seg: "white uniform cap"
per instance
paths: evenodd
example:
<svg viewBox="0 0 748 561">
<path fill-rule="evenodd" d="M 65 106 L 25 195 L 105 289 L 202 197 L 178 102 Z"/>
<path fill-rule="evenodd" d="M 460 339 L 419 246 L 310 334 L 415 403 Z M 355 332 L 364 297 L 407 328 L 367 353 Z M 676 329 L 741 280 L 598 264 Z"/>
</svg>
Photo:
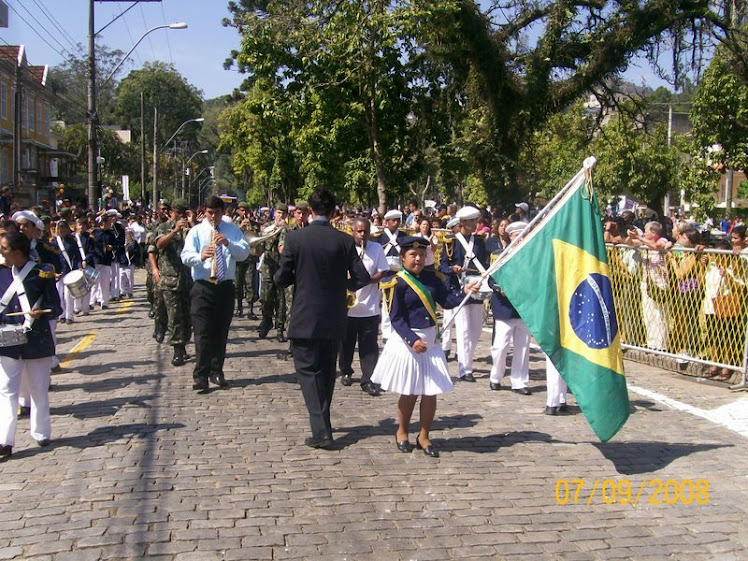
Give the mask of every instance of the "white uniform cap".
<svg viewBox="0 0 748 561">
<path fill-rule="evenodd" d="M 15 212 L 12 216 L 12 221 L 16 222 L 20 219 L 26 220 L 34 224 L 38 229 L 43 230 L 44 228 L 44 224 L 42 220 L 38 218 L 35 214 L 30 211 L 25 210 Z"/>
<path fill-rule="evenodd" d="M 474 220 L 480 218 L 481 214 L 479 210 L 471 206 L 467 206 L 462 208 L 456 213 L 456 217 L 462 220 Z"/>
<path fill-rule="evenodd" d="M 521 203 L 515 204 L 515 208 L 517 208 L 522 209 L 525 213 L 529 213 L 529 206 L 527 203 L 523 202 Z"/>
<path fill-rule="evenodd" d="M 519 221 L 508 224 L 505 229 L 506 233 L 509 234 L 521 232 L 526 227 L 528 223 L 523 221 Z"/>
<path fill-rule="evenodd" d="M 119 214 L 117 210 L 115 209 L 108 209 L 106 212 L 107 215 L 112 216 L 118 216 Z"/>
<path fill-rule="evenodd" d="M 266 212 L 270 210 L 269 207 L 265 206 L 264 206 L 260 208 L 260 212 Z"/>
<path fill-rule="evenodd" d="M 398 210 L 394 209 L 389 211 L 384 215 L 384 219 L 387 220 L 394 219 L 398 220 L 402 220 L 403 213 Z"/>
<path fill-rule="evenodd" d="M 446 224 L 446 228 L 448 229 L 452 229 L 452 228 L 460 223 L 460 218 L 456 216 L 450 219 Z"/>
</svg>

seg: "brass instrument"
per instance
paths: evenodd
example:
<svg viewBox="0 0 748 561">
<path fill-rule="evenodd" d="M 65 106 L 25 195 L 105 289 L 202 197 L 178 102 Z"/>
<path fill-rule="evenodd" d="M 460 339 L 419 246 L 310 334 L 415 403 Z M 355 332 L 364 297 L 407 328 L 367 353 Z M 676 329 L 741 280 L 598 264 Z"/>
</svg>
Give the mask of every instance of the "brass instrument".
<svg viewBox="0 0 748 561">
<path fill-rule="evenodd" d="M 275 223 L 263 226 L 260 236 L 251 231 L 244 232 L 244 238 L 247 242 L 253 255 L 259 256 L 261 252 L 261 245 L 264 241 L 269 240 L 280 234 L 282 227 Z"/>
<path fill-rule="evenodd" d="M 348 290 L 346 295 L 346 299 L 347 309 L 351 309 L 357 305 L 358 304 L 358 300 L 356 292 L 349 290 Z"/>
<path fill-rule="evenodd" d="M 215 237 L 218 230 L 213 226 L 211 236 L 212 242 L 212 246 L 214 249 L 214 253 L 212 259 L 211 274 L 208 281 L 214 284 L 218 284 L 219 281 L 217 275 L 217 267 L 216 252 L 220 250 L 215 242 Z"/>
</svg>

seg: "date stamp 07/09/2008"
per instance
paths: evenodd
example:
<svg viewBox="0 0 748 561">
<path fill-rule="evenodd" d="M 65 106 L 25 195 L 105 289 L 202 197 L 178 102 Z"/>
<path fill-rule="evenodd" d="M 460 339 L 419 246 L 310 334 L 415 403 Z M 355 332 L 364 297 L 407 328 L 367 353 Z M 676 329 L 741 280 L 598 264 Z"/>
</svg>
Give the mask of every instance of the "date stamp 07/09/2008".
<svg viewBox="0 0 748 561">
<path fill-rule="evenodd" d="M 644 479 L 640 482 L 633 482 L 627 479 L 614 480 L 610 479 L 597 479 L 593 482 L 581 479 L 557 479 L 555 487 L 555 499 L 558 504 L 565 505 L 573 505 L 582 504 L 591 505 L 599 501 L 603 504 L 627 504 L 636 505 L 640 503 L 655 504 L 682 504 L 686 505 L 693 504 L 704 505 L 709 503 L 710 496 L 709 483 L 707 479 L 688 479 L 678 480 Z"/>
</svg>

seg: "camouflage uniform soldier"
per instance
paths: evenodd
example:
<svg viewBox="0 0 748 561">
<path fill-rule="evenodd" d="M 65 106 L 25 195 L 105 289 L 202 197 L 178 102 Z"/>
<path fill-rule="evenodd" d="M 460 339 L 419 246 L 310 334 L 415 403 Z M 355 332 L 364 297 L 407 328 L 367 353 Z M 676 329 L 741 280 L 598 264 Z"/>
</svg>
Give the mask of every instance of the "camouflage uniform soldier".
<svg viewBox="0 0 748 561">
<path fill-rule="evenodd" d="M 158 285 L 161 276 L 158 264 L 158 257 L 159 253 L 156 244 L 156 232 L 149 232 L 146 237 L 149 267 L 147 269 L 147 280 L 146 284 L 147 288 L 150 286 L 149 302 L 151 303 L 151 310 L 150 314 L 154 320 L 154 331 L 153 336 L 158 343 L 162 343 L 164 339 L 168 326 L 167 313 L 164 302 L 163 294 Z"/>
<path fill-rule="evenodd" d="M 260 270 L 261 276 L 261 298 L 262 320 L 258 330 L 258 336 L 262 339 L 267 336 L 273 324 L 273 320 L 275 316 L 275 327 L 279 332 L 279 337 L 284 330 L 285 320 L 285 299 L 284 292 L 277 287 L 273 281 L 273 276 L 279 267 L 280 255 L 278 244 L 280 235 L 287 226 L 285 219 L 287 208 L 286 204 L 278 203 L 276 207 L 274 224 L 266 224 L 261 235 L 265 235 L 275 228 L 275 234 L 261 244 L 264 253 Z"/>
<path fill-rule="evenodd" d="M 294 212 L 294 223 L 279 234 L 279 253 L 282 253 L 286 237 L 290 231 L 299 229 L 307 226 L 309 216 L 308 203 L 302 200 L 297 202 Z M 289 286 L 284 289 L 285 301 L 285 321 L 283 331 L 278 331 L 277 340 L 280 342 L 287 342 L 285 334 L 288 330 L 291 314 L 291 309 L 293 301 L 293 286 Z"/>
<path fill-rule="evenodd" d="M 186 200 L 178 199 L 172 204 L 171 219 L 160 226 L 156 238 L 156 245 L 159 251 L 158 262 L 160 273 L 160 278 L 158 285 L 162 293 L 168 317 L 168 343 L 174 347 L 173 366 L 183 366 L 187 358 L 185 346 L 191 336 L 190 309 L 189 293 L 192 285 L 190 270 L 183 265 L 180 256 L 189 224 L 183 213 L 189 208 Z"/>
<path fill-rule="evenodd" d="M 245 297 L 249 305 L 249 311 L 247 317 L 250 319 L 258 319 L 254 313 L 253 308 L 256 298 L 256 280 L 255 282 L 257 258 L 250 253 L 246 261 L 236 261 L 236 296 L 237 300 L 236 315 L 241 316 L 243 312 L 243 304 Z M 241 229 L 244 234 L 248 233 L 258 234 L 258 226 L 250 220 L 248 213 L 249 205 L 245 201 L 238 204 L 237 215 L 233 222 Z"/>
</svg>

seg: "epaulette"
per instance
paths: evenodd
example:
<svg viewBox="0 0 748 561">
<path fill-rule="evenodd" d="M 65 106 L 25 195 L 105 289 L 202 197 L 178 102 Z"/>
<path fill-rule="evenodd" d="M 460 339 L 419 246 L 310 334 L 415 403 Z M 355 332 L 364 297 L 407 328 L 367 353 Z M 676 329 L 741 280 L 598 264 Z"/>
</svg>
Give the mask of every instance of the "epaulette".
<svg viewBox="0 0 748 561">
<path fill-rule="evenodd" d="M 456 238 L 455 238 L 454 234 L 449 235 L 445 236 L 443 241 L 445 244 L 449 244 L 454 243 Z"/>
<path fill-rule="evenodd" d="M 43 243 L 45 250 L 49 251 L 54 254 L 59 255 L 60 253 L 59 247 L 55 245 L 53 245 L 47 242 Z"/>
<path fill-rule="evenodd" d="M 441 281 L 444 282 L 446 282 L 446 276 L 442 273 L 439 271 L 434 271 L 435 276 Z"/>
<path fill-rule="evenodd" d="M 41 263 L 43 264 L 39 264 L 39 272 L 38 274 L 39 278 L 48 279 L 55 279 L 55 272 L 54 267 L 45 263 Z"/>
<path fill-rule="evenodd" d="M 397 276 L 393 276 L 390 280 L 384 281 L 380 281 L 379 286 L 379 288 L 383 290 L 387 290 L 393 288 L 397 283 Z"/>
<path fill-rule="evenodd" d="M 370 239 L 373 239 L 381 237 L 384 234 L 382 233 L 384 232 L 380 231 L 370 235 Z"/>
</svg>

